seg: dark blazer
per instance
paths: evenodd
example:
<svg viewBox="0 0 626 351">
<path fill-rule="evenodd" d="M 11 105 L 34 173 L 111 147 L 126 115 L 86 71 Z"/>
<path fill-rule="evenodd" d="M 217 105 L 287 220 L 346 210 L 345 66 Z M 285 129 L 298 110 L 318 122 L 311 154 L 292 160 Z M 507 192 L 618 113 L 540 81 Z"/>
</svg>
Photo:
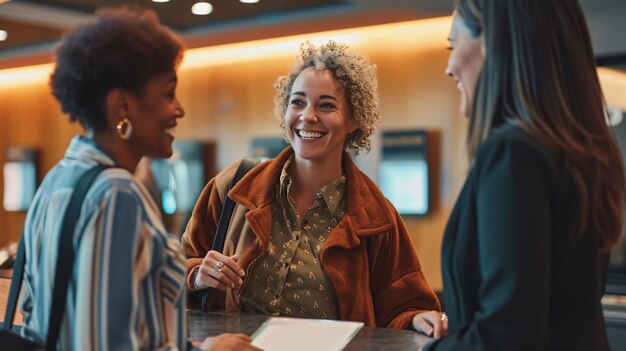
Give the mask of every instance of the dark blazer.
<svg viewBox="0 0 626 351">
<path fill-rule="evenodd" d="M 587 233 L 580 239 L 573 238 L 572 229 L 577 219 L 577 193 L 563 158 L 551 153 L 525 131 L 508 123 L 496 129 L 478 150 L 474 165 L 468 177 L 449 220 L 442 245 L 442 263 L 444 290 L 444 301 L 449 320 L 449 336 L 425 346 L 430 350 L 609 350 L 600 300 L 603 294 L 607 260 L 593 236 Z"/>
</svg>

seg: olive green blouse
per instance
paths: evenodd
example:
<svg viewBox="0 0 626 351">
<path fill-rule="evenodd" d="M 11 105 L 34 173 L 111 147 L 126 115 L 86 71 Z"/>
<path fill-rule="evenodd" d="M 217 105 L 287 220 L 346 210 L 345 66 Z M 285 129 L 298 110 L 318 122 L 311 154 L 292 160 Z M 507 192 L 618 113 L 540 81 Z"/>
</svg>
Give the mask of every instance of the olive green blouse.
<svg viewBox="0 0 626 351">
<path fill-rule="evenodd" d="M 242 306 L 244 312 L 283 316 L 338 319 L 337 300 L 334 289 L 320 262 L 320 253 L 330 233 L 345 214 L 347 189 L 345 176 L 340 177 L 317 191 L 313 204 L 306 213 L 303 219 L 299 221 L 294 201 L 289 194 L 293 179 L 286 173 L 291 160 L 284 165 L 280 180 L 276 185 L 275 193 L 272 199 L 272 232 L 267 254 L 255 266 L 251 273 L 252 278 L 242 293 Z"/>
</svg>

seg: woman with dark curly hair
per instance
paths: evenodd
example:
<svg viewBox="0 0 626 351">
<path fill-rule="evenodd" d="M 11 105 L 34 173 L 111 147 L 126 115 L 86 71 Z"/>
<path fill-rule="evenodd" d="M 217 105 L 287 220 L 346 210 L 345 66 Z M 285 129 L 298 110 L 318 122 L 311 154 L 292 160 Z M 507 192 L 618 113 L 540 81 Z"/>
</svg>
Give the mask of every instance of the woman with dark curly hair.
<svg viewBox="0 0 626 351">
<path fill-rule="evenodd" d="M 276 84 L 275 114 L 284 135 L 290 144 L 276 159 L 262 163 L 250 171 L 227 195 L 237 203 L 227 234 L 223 254 L 211 249 L 227 185 L 233 177 L 238 163 L 233 164 L 210 181 L 200 196 L 182 239 L 187 256 L 188 288 L 191 292 L 211 288 L 215 289 L 204 307 L 290 317 L 323 318 L 365 322 L 369 326 L 407 329 L 413 327 L 429 335 L 439 336 L 446 327 L 438 312 L 438 300 L 426 281 L 404 224 L 396 210 L 371 180 L 357 168 L 346 151 L 369 150 L 369 138 L 380 122 L 375 67 L 359 54 L 342 45 L 331 42 L 318 48 L 306 43 L 301 46 L 301 57 L 290 74 L 279 78 Z"/>
<path fill-rule="evenodd" d="M 141 157 L 167 157 L 171 155 L 175 128 L 184 111 L 175 94 L 177 82 L 176 70 L 183 56 L 183 46 L 177 37 L 160 23 L 152 11 L 123 8 L 99 10 L 93 21 L 82 25 L 64 37 L 57 50 L 56 65 L 50 79 L 52 92 L 72 122 L 78 121 L 88 134 L 73 138 L 64 158 L 46 176 L 27 215 L 24 234 L 26 258 L 23 295 L 20 302 L 25 332 L 41 343 L 46 339 L 60 232 L 60 220 L 65 212 L 77 181 L 95 166 L 111 166 L 99 175 L 84 198 L 73 241 L 76 257 L 57 348 L 64 350 L 137 350 L 156 349 L 183 350 L 187 348 L 185 307 L 184 258 L 177 239 L 166 232 L 157 207 L 143 185 L 132 176 Z M 251 348 L 248 337 L 243 335 L 225 335 L 205 343 L 240 350 Z"/>
</svg>

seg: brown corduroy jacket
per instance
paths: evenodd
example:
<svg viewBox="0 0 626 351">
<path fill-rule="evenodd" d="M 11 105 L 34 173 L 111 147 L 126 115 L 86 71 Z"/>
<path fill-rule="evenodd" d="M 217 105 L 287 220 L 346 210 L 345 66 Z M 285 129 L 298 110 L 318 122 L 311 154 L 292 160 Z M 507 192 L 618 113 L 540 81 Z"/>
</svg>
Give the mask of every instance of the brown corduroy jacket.
<svg viewBox="0 0 626 351">
<path fill-rule="evenodd" d="M 439 303 L 433 291 L 427 283 L 403 221 L 395 209 L 382 194 L 377 185 L 358 169 L 348 155 L 344 153 L 343 166 L 347 181 L 347 213 L 330 234 L 320 256 L 323 267 L 332 282 L 337 296 L 340 320 L 361 321 L 367 326 L 386 327 L 404 329 L 410 327 L 413 316 L 421 312 L 440 309 Z M 280 176 L 284 164 L 294 152 L 289 146 L 274 160 L 264 162 L 253 169 L 227 194 L 237 203 L 227 232 L 224 249 L 224 255 L 238 254 L 240 266 L 246 271 L 243 286 L 225 291 L 215 291 L 207 302 L 207 308 L 240 311 L 240 297 L 254 266 L 266 253 L 270 241 L 272 217 L 271 200 L 273 189 Z M 182 239 L 182 245 L 187 257 L 187 287 L 193 294 L 194 288 L 190 274 L 211 248 L 228 183 L 232 180 L 240 162 L 236 162 L 209 181 L 198 200 Z"/>
</svg>

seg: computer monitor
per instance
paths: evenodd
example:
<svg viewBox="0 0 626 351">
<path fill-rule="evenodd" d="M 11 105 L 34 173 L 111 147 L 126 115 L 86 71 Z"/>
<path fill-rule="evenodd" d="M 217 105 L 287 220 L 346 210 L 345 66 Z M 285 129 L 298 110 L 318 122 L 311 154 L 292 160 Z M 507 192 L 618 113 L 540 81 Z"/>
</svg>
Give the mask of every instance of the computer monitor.
<svg viewBox="0 0 626 351">
<path fill-rule="evenodd" d="M 259 159 L 262 161 L 275 158 L 281 151 L 289 145 L 282 136 L 276 136 L 274 137 L 269 136 L 265 137 L 255 137 L 251 139 L 251 156 Z"/>
<path fill-rule="evenodd" d="M 429 212 L 429 164 L 427 156 L 428 134 L 426 130 L 411 130 L 409 131 L 385 131 L 382 135 L 382 153 L 380 162 L 378 183 L 383 193 L 391 202 L 401 215 L 423 215 Z"/>
<path fill-rule="evenodd" d="M 8 147 L 7 154 L 7 162 L 3 165 L 2 169 L 4 181 L 3 187 L 4 191 L 3 202 L 3 207 L 5 211 L 27 211 L 34 197 L 37 186 L 36 171 L 37 153 L 35 149 L 28 147 L 12 145 Z"/>
</svg>

